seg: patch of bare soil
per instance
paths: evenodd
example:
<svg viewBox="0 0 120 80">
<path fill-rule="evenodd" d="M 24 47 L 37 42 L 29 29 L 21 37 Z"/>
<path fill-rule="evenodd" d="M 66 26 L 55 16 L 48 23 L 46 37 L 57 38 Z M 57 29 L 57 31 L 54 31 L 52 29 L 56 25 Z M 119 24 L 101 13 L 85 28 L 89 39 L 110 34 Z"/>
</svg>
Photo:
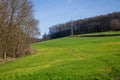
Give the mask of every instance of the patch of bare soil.
<svg viewBox="0 0 120 80">
<path fill-rule="evenodd" d="M 14 61 L 15 59 L 16 58 L 8 57 L 5 59 L 7 60 L 2 60 L 4 59 L 0 58 L 0 64 L 2 64 L 6 61 Z"/>
<path fill-rule="evenodd" d="M 8 61 L 14 61 L 15 59 L 16 58 L 9 57 L 5 60 Z"/>
<path fill-rule="evenodd" d="M 4 61 L 1 57 L 0 59 L 0 63 L 1 65 Z"/>
<path fill-rule="evenodd" d="M 118 77 L 114 80 L 120 80 L 120 77 Z"/>
<path fill-rule="evenodd" d="M 36 52 L 36 50 L 31 48 L 30 48 L 25 51 L 27 55 L 28 54 L 32 54 Z"/>
</svg>

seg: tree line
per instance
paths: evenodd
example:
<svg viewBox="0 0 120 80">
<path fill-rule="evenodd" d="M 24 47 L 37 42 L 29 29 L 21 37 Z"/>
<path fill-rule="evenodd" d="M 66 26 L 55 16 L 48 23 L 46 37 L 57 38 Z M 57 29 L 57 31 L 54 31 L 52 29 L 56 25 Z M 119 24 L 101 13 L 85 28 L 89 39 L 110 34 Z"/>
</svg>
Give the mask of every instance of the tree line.
<svg viewBox="0 0 120 80">
<path fill-rule="evenodd" d="M 68 36 L 72 35 L 71 34 L 75 35 L 88 33 L 99 32 L 109 31 L 113 30 L 117 31 L 120 30 L 120 12 L 115 12 L 113 13 L 109 13 L 111 14 L 97 16 L 89 18 L 82 19 L 74 21 L 72 21 L 62 24 L 55 25 L 49 28 L 49 34 L 46 36 L 48 36 L 52 39 L 57 38 Z"/>
<path fill-rule="evenodd" d="M 29 0 L 0 0 L 0 58 L 3 58 L 5 61 L 7 57 L 12 57 L 17 58 L 15 57 L 20 57 L 26 54 L 29 54 L 30 45 L 31 41 L 32 38 L 38 35 L 39 35 L 39 31 L 37 26 L 39 22 L 39 21 L 34 18 L 33 13 L 33 5 L 31 1 Z"/>
</svg>

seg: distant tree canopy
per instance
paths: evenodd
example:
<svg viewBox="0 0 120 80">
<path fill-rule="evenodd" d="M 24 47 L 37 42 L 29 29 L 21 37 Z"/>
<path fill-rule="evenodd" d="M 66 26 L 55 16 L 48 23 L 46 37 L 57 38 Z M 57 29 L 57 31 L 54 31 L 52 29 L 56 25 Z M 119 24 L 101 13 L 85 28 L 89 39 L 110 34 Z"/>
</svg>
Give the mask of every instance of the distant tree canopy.
<svg viewBox="0 0 120 80">
<path fill-rule="evenodd" d="M 33 6 L 31 1 L 29 0 L 0 0 L 0 57 L 4 58 L 5 60 L 7 56 L 8 57 L 19 57 L 24 55 L 28 53 L 27 50 L 29 49 L 29 45 L 31 42 L 31 38 L 32 38 L 37 35 L 39 34 L 38 27 L 37 29 L 38 22 L 35 18 L 34 20 L 33 13 Z"/>
<path fill-rule="evenodd" d="M 42 37 L 42 39 L 43 41 L 48 40 L 50 40 L 50 35 L 45 33 L 44 33 Z"/>
<path fill-rule="evenodd" d="M 120 30 L 120 20 L 118 19 L 114 19 L 112 20 L 111 20 L 110 24 L 111 30 Z"/>
<path fill-rule="evenodd" d="M 114 30 L 120 30 L 120 12 L 115 12 L 107 15 L 103 15 L 89 18 L 78 20 L 72 22 L 73 29 L 73 33 L 74 35 L 88 33 L 96 32 L 100 32 Z M 68 22 L 64 24 L 60 24 L 50 27 L 49 30 L 49 34 L 52 39 L 55 38 L 63 37 L 68 36 L 72 35 L 71 34 L 71 22 Z"/>
</svg>

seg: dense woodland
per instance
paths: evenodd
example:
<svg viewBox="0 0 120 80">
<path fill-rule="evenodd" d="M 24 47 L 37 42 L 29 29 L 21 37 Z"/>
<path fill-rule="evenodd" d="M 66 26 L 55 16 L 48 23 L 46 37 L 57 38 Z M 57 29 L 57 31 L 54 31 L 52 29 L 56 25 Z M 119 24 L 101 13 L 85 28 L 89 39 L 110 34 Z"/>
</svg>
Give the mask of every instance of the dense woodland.
<svg viewBox="0 0 120 80">
<path fill-rule="evenodd" d="M 38 22 L 39 21 L 35 19 L 33 15 L 33 6 L 31 1 L 29 0 L 0 0 L 0 58 L 4 58 L 2 59 L 6 60 L 8 56 L 9 57 L 14 57 L 14 58 L 22 56 L 26 54 L 29 54 L 30 52 L 30 46 L 29 46 L 31 42 L 31 39 L 39 34 L 38 27 L 37 29 Z"/>
<path fill-rule="evenodd" d="M 116 12 L 112 13 L 105 15 L 98 16 L 84 19 L 77 20 L 75 21 L 71 21 L 63 24 L 59 24 L 51 27 L 49 29 L 49 35 L 43 35 L 47 37 L 50 35 L 50 37 L 51 39 L 63 37 L 73 35 L 83 34 L 87 33 L 100 32 L 115 30 L 116 31 L 120 30 L 120 12 Z"/>
</svg>

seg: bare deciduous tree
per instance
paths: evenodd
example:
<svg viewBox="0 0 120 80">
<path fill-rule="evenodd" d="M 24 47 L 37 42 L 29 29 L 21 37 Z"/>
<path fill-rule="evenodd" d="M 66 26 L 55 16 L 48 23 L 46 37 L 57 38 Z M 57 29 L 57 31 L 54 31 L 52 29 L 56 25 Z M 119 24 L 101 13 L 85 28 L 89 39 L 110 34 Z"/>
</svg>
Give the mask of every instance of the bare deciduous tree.
<svg viewBox="0 0 120 80">
<path fill-rule="evenodd" d="M 0 56 L 3 57 L 4 60 L 6 60 L 6 57 L 19 57 L 27 53 L 27 50 L 29 50 L 29 45 L 31 42 L 31 38 L 35 36 L 40 33 L 39 32 L 37 26 L 38 25 L 38 21 L 34 19 L 33 14 L 33 6 L 30 0 L 0 0 Z"/>
<path fill-rule="evenodd" d="M 110 22 L 110 26 L 112 30 L 120 30 L 120 23 L 119 19 L 115 19 Z"/>
</svg>

